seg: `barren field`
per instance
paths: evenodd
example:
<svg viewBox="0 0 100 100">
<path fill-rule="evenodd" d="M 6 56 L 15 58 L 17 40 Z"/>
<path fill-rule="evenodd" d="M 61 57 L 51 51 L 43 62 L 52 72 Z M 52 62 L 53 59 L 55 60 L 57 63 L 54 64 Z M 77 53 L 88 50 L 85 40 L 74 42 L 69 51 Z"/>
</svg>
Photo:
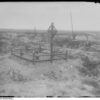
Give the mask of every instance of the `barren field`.
<svg viewBox="0 0 100 100">
<path fill-rule="evenodd" d="M 100 84 L 98 80 L 90 78 L 91 77 L 85 77 L 81 76 L 81 74 L 78 69 L 80 67 L 82 67 L 82 63 L 80 59 L 77 59 L 65 61 L 64 60 L 60 61 L 56 61 L 51 64 L 50 62 L 42 63 L 37 63 L 34 65 L 24 61 L 21 61 L 17 58 L 13 56 L 9 56 L 11 57 L 4 58 L 0 63 L 0 88 L 0 95 L 3 96 L 9 96 L 34 97 L 43 97 L 50 96 L 57 97 L 57 96 L 61 97 L 80 96 L 99 96 L 99 90 Z"/>
<path fill-rule="evenodd" d="M 5 96 L 26 97 L 77 97 L 88 96 L 93 97 L 100 96 L 100 52 L 98 48 L 100 48 L 98 44 L 98 47 L 96 44 L 91 46 L 92 47 L 84 45 L 79 41 L 79 43 L 77 42 L 73 42 L 75 43 L 68 41 L 61 41 L 58 43 L 62 43 L 60 45 L 56 43 L 54 47 L 58 50 L 54 51 L 57 53 L 58 51 L 59 55 L 55 58 L 60 58 L 62 59 L 55 60 L 54 59 L 52 63 L 49 61 L 38 61 L 34 63 L 33 64 L 32 57 L 32 51 L 34 51 L 34 49 L 35 45 L 39 45 L 35 42 L 30 48 L 32 49 L 27 49 L 26 47 L 27 43 L 23 41 L 19 38 L 15 37 L 14 39 L 10 39 L 10 43 L 6 46 L 10 45 L 11 46 L 7 48 L 3 47 L 1 47 L 8 51 L 7 52 L 3 50 L 1 51 L 0 58 L 0 96 Z M 44 59 L 49 59 L 50 54 L 50 51 L 48 52 L 49 49 L 44 46 L 42 49 L 40 56 L 40 59 Z M 62 57 L 66 54 L 63 53 L 67 50 L 68 52 L 67 59 L 63 58 Z M 21 58 L 20 52 L 20 48 L 23 48 L 24 54 Z M 42 53 L 42 55 L 46 54 L 46 58 L 43 56 L 41 56 Z M 29 41 L 28 46 L 31 45 Z M 29 36 L 25 38 L 29 39 Z M 62 53 L 64 55 L 60 56 Z M 12 51 L 12 47 L 13 49 L 13 54 Z M 31 42 L 33 42 L 32 39 Z M 81 45 L 79 45 L 80 42 Z"/>
</svg>

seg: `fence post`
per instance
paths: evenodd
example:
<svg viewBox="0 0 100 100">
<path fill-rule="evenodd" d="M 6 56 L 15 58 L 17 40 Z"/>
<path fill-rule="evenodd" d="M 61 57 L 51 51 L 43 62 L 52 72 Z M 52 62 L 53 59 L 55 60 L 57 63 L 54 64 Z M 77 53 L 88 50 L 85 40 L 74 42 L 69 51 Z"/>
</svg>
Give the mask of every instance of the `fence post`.
<svg viewBox="0 0 100 100">
<path fill-rule="evenodd" d="M 54 25 L 54 23 L 51 23 L 51 24 L 48 29 L 48 32 L 50 36 L 50 61 L 52 64 L 54 53 L 53 52 L 53 48 L 54 48 L 53 44 L 54 40 L 53 42 L 54 38 L 55 34 L 56 36 L 57 31 Z"/>
<path fill-rule="evenodd" d="M 22 57 L 24 54 L 22 49 L 20 49 L 20 56 Z"/>
</svg>

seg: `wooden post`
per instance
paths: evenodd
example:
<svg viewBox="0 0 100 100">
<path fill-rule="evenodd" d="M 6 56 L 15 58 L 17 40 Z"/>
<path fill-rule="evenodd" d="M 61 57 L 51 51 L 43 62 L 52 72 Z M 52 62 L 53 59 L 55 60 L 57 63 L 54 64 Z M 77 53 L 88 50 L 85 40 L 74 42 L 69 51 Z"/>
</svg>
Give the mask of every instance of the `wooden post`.
<svg viewBox="0 0 100 100">
<path fill-rule="evenodd" d="M 57 32 L 55 27 L 53 22 L 52 24 L 51 22 L 51 24 L 48 30 L 48 33 L 51 33 L 49 34 L 50 36 L 50 62 L 52 63 L 54 54 L 53 51 L 53 47 L 54 49 L 53 44 L 54 40 L 53 42 L 54 38 L 54 36 L 55 36 Z"/>
<path fill-rule="evenodd" d="M 68 50 L 66 50 L 65 55 L 65 60 L 69 59 L 68 58 Z"/>
<path fill-rule="evenodd" d="M 50 53 L 51 53 L 50 56 L 50 60 L 52 64 L 53 58 L 53 37 L 51 35 L 50 42 L 50 50 L 51 48 Z"/>
<path fill-rule="evenodd" d="M 10 52 L 11 50 L 11 54 L 13 54 L 13 47 L 9 48 L 11 49 Z"/>
<path fill-rule="evenodd" d="M 85 49 L 87 50 L 88 45 L 89 41 L 88 40 L 88 36 L 86 35 L 85 34 L 86 38 Z"/>
<path fill-rule="evenodd" d="M 32 59 L 34 65 L 35 63 L 35 55 L 36 57 L 35 53 L 34 51 L 32 57 L 33 55 Z"/>
<path fill-rule="evenodd" d="M 72 17 L 72 13 L 70 11 L 70 18 L 72 31 L 72 39 L 75 40 L 76 38 L 76 36 L 73 32 L 73 24 L 72 20 L 73 22 Z"/>
<path fill-rule="evenodd" d="M 20 49 L 20 56 L 22 57 L 24 54 L 22 49 Z"/>
</svg>

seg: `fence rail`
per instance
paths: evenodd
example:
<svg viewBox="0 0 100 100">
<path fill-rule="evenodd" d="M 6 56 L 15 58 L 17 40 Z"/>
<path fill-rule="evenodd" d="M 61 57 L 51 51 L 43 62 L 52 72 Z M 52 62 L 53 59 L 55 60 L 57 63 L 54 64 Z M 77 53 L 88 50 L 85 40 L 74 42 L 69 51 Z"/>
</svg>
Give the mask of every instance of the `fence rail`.
<svg viewBox="0 0 100 100">
<path fill-rule="evenodd" d="M 31 59 L 25 58 L 27 57 L 22 57 L 13 53 L 12 55 L 23 60 L 25 60 L 33 63 L 34 62 L 43 62 L 52 61 L 50 59 L 40 60 L 34 60 L 34 61 Z M 64 58 L 53 58 L 53 60 L 62 60 L 66 58 Z"/>
<path fill-rule="evenodd" d="M 22 56 L 21 57 L 20 52 L 15 52 L 17 51 L 14 52 L 11 54 L 21 59 L 26 60 L 30 62 L 42 62 L 51 61 L 50 57 L 50 53 L 43 53 L 39 54 L 39 60 L 32 60 L 33 58 L 32 52 L 31 54 L 25 54 Z M 73 59 L 78 58 L 81 56 L 79 55 L 81 54 L 77 55 L 77 51 L 75 55 L 72 54 L 75 53 L 75 51 L 73 51 L 77 49 L 69 49 L 67 50 L 71 52 L 68 52 L 67 58 L 64 52 L 57 52 L 53 53 L 53 59 L 52 57 L 53 62 L 55 60 L 63 60 L 68 58 L 69 59 Z M 79 51 L 78 49 L 79 52 L 84 52 L 89 55 L 90 54 L 96 51 L 92 50 L 94 51 L 85 51 L 80 49 Z M 71 53 L 72 51 L 73 53 Z M 83 54 L 85 53 L 81 53 Z"/>
</svg>

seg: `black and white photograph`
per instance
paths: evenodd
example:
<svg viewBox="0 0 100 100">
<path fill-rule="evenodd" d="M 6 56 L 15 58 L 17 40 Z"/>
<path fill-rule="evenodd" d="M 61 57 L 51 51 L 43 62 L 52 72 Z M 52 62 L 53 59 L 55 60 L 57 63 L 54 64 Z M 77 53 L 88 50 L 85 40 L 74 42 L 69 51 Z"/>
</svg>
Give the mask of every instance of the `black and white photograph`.
<svg viewBox="0 0 100 100">
<path fill-rule="evenodd" d="M 100 4 L 92 2 L 0 2 L 0 97 L 6 97 L 10 96 L 14 97 L 35 98 L 39 97 L 42 98 L 67 98 L 76 97 L 80 98 L 89 97 L 100 97 Z"/>
</svg>

